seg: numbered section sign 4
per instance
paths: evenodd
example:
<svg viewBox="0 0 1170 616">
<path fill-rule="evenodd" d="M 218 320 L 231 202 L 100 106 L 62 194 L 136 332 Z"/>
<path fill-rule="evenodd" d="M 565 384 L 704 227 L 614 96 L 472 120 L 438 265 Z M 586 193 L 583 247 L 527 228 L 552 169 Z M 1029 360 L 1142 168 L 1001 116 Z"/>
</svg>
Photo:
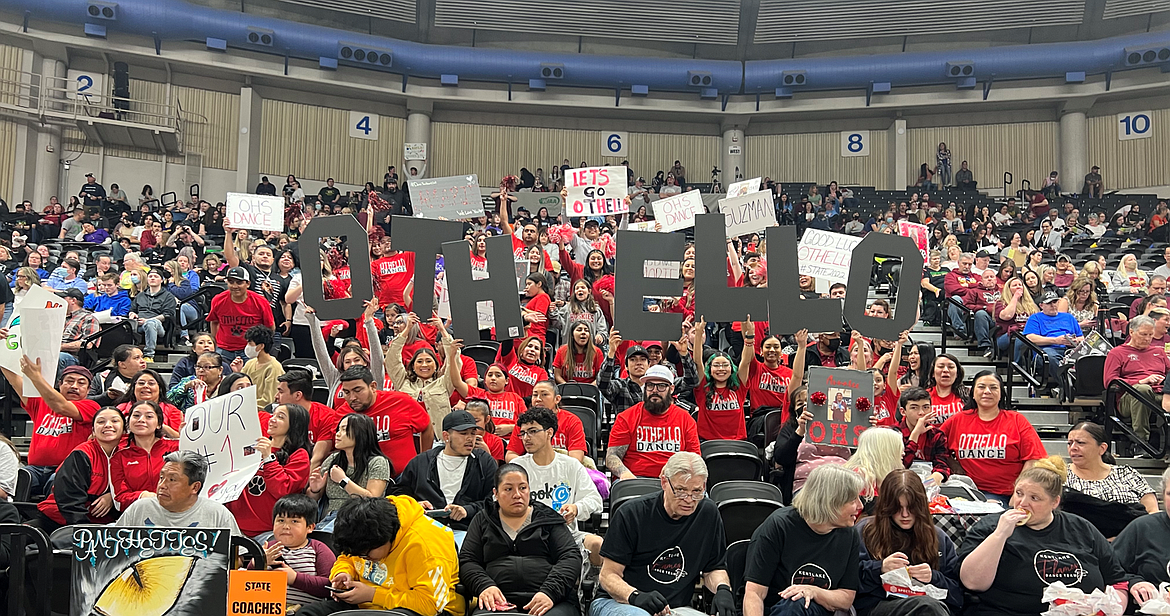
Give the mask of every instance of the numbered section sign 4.
<svg viewBox="0 0 1170 616">
<path fill-rule="evenodd" d="M 354 138 L 373 140 L 378 140 L 379 136 L 379 115 L 357 111 L 349 111 L 349 137 Z"/>
<path fill-rule="evenodd" d="M 607 156 L 623 157 L 627 155 L 627 145 L 629 138 L 628 132 L 608 131 L 602 131 L 602 155 Z"/>
<path fill-rule="evenodd" d="M 1148 138 L 1153 134 L 1153 113 L 1149 111 L 1122 113 L 1117 116 L 1118 132 L 1118 136 L 1119 140 L 1128 140 Z"/>
<path fill-rule="evenodd" d="M 841 132 L 841 156 L 846 157 L 869 156 L 870 138 L 870 131 L 866 130 L 859 130 L 857 131 L 845 131 Z"/>
</svg>

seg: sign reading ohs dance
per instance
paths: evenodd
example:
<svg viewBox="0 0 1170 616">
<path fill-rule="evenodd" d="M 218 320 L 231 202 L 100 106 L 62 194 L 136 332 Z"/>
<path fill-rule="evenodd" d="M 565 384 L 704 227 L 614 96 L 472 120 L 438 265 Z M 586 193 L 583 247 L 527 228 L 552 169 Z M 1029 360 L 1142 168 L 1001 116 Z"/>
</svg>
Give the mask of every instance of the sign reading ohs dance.
<svg viewBox="0 0 1170 616">
<path fill-rule="evenodd" d="M 837 299 L 802 299 L 799 282 L 796 228 L 792 226 L 770 227 L 765 231 L 768 249 L 768 287 L 760 288 L 728 286 L 725 215 L 718 213 L 695 216 L 695 315 L 716 322 L 768 319 L 770 333 L 789 334 L 805 328 L 814 333 L 841 330 L 843 318 L 862 335 L 883 340 L 896 340 L 900 332 L 910 329 L 915 321 L 923 259 L 913 240 L 904 236 L 870 233 L 853 248 L 847 287 L 860 291 L 847 294 L 844 302 Z M 469 251 L 461 222 L 394 216 L 392 222 L 393 247 L 416 254 L 414 289 L 432 289 L 436 254 L 444 257 L 455 337 L 467 340 L 479 340 L 476 304 L 491 300 L 495 318 L 497 339 L 522 337 L 524 330 L 512 253 L 512 237 L 502 236 L 487 238 L 487 279 L 473 279 Z M 614 326 L 631 339 L 678 339 L 681 329 L 683 314 L 646 311 L 645 298 L 680 297 L 683 292 L 683 280 L 647 277 L 646 263 L 683 255 L 686 237 L 682 234 L 620 230 L 616 238 Z M 353 298 L 324 301 L 320 277 L 320 251 L 306 249 L 326 237 L 347 236 L 352 272 L 368 270 L 369 240 L 356 220 L 348 216 L 314 218 L 300 238 L 305 299 L 322 320 L 354 318 L 362 312 L 362 303 L 373 297 L 372 282 L 365 276 L 353 276 Z M 867 293 L 875 256 L 902 260 L 897 295 L 907 303 L 896 302 L 892 319 L 867 316 Z M 429 315 L 434 307 L 433 293 L 415 293 L 412 309 L 416 314 Z"/>
</svg>

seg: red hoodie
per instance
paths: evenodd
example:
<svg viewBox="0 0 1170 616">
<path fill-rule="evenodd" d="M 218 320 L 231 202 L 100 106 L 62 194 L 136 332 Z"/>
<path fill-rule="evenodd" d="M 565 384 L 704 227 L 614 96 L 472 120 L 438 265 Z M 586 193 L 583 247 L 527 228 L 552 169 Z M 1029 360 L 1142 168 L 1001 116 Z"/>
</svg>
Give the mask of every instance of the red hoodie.
<svg viewBox="0 0 1170 616">
<path fill-rule="evenodd" d="M 148 453 L 130 437 L 127 447 L 116 451 L 110 460 L 110 477 L 116 506 L 119 511 L 123 511 L 140 497 L 142 492 L 156 492 L 160 474 L 164 465 L 163 456 L 178 449 L 178 440 L 160 439 L 156 441 Z"/>
<path fill-rule="evenodd" d="M 228 503 L 227 507 L 235 517 L 241 532 L 250 537 L 273 530 L 272 514 L 275 503 L 284 496 L 305 491 L 310 471 L 310 457 L 304 449 L 298 449 L 291 454 L 284 466 L 272 457 L 263 463 L 256 475 L 237 499 Z"/>
</svg>

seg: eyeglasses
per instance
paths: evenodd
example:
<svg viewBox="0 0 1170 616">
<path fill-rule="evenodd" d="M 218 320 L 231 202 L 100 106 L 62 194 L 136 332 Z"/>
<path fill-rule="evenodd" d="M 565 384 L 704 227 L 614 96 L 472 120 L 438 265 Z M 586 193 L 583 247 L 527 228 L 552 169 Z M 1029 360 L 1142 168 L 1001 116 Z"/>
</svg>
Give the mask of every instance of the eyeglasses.
<svg viewBox="0 0 1170 616">
<path fill-rule="evenodd" d="M 543 429 L 535 429 L 521 430 L 519 435 L 523 438 L 533 438 L 540 433 L 546 431 Z"/>
<path fill-rule="evenodd" d="M 658 391 L 665 392 L 669 390 L 672 384 L 668 383 L 655 382 L 653 383 L 645 383 L 643 386 L 646 391 Z"/>
<path fill-rule="evenodd" d="M 197 364 L 195 367 L 195 371 L 202 370 L 211 370 L 222 369 L 222 366 L 212 365 L 201 365 Z"/>
<path fill-rule="evenodd" d="M 686 501 L 696 502 L 703 499 L 706 491 L 702 489 L 694 490 L 687 490 L 678 488 L 672 483 L 669 484 L 676 499 Z"/>
</svg>

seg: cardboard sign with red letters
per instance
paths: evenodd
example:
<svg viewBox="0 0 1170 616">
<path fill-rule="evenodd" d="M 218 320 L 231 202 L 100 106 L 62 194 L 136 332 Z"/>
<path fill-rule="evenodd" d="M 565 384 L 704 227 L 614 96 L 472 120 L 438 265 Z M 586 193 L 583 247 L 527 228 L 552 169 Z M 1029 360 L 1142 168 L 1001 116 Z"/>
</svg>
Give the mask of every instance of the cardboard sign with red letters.
<svg viewBox="0 0 1170 616">
<path fill-rule="evenodd" d="M 565 212 L 571 217 L 596 216 L 625 213 L 629 211 L 629 205 L 624 202 L 627 192 L 627 170 L 625 166 L 613 166 L 609 167 L 592 167 L 572 169 L 565 172 L 565 178 L 567 193 Z"/>
<path fill-rule="evenodd" d="M 869 417 L 873 409 L 873 375 L 867 372 L 849 369 L 810 367 L 808 388 L 809 396 L 808 409 L 814 416 L 807 426 L 805 440 L 817 444 L 841 445 L 855 448 L 859 434 L 870 427 Z M 858 408 L 860 399 L 866 400 L 860 405 L 864 410 Z"/>
</svg>

